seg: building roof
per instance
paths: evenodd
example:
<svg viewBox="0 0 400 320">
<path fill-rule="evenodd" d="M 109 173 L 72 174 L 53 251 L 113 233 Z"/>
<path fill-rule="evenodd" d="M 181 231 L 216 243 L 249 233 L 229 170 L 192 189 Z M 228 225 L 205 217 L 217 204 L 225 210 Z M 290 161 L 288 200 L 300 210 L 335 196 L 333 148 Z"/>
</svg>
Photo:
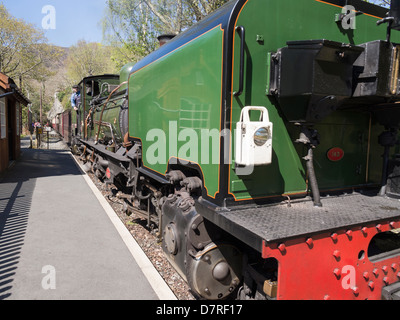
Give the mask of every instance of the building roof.
<svg viewBox="0 0 400 320">
<path fill-rule="evenodd" d="M 13 80 L 13 79 L 4 74 L 0 72 L 0 88 L 3 89 L 5 93 L 13 92 L 16 99 L 21 103 L 25 105 L 27 105 L 31 103 L 31 101 L 27 98 L 24 95 L 17 86 Z"/>
</svg>

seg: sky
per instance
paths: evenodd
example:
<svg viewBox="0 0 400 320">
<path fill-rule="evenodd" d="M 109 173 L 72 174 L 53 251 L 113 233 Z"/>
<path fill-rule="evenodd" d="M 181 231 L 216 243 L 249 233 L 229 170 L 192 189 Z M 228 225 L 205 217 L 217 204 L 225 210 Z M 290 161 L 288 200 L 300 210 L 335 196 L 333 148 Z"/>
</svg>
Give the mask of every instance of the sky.
<svg viewBox="0 0 400 320">
<path fill-rule="evenodd" d="M 76 44 L 80 40 L 85 40 L 89 42 L 102 42 L 102 30 L 100 24 L 101 19 L 104 17 L 104 13 L 106 6 L 106 0 L 0 0 L 5 6 L 10 14 L 16 18 L 20 18 L 35 25 L 40 29 L 44 31 L 45 35 L 51 44 L 65 47 L 69 47 Z"/>
</svg>

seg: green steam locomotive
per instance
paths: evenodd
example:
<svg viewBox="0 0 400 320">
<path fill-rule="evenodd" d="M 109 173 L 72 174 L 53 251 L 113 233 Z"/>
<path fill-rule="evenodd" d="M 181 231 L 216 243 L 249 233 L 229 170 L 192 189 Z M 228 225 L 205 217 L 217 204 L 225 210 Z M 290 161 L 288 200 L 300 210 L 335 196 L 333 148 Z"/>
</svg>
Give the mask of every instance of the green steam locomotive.
<svg viewBox="0 0 400 320">
<path fill-rule="evenodd" d="M 91 170 L 101 179 L 118 187 L 127 213 L 135 213 L 157 227 L 164 252 L 171 263 L 187 281 L 195 294 L 201 298 L 211 300 L 233 298 L 250 299 L 394 299 L 400 295 L 400 151 L 398 130 L 400 125 L 400 40 L 399 1 L 392 1 L 391 10 L 357 0 L 232 0 L 191 28 L 172 39 L 141 61 L 124 67 L 119 75 L 106 75 L 85 78 L 82 82 L 82 108 L 74 124 L 72 149 L 81 155 L 87 170 Z"/>
</svg>

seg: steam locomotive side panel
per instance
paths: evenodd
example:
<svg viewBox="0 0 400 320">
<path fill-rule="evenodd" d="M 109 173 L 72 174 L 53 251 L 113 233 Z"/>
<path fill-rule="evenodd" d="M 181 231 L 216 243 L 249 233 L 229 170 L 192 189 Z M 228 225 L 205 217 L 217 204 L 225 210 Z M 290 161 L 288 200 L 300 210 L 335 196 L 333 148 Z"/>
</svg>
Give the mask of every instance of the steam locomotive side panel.
<svg viewBox="0 0 400 320">
<path fill-rule="evenodd" d="M 262 251 L 265 265 L 274 260 L 278 267 L 278 292 L 276 296 L 280 299 L 349 299 L 380 298 L 383 290 L 398 281 L 399 275 L 396 271 L 399 260 L 398 251 L 382 254 L 380 261 L 373 252 L 379 238 L 398 238 L 390 231 L 399 227 L 398 202 L 378 197 L 372 193 L 370 198 L 338 198 L 331 202 L 329 197 L 319 201 L 319 192 L 313 195 L 315 205 L 296 202 L 296 198 L 304 198 L 310 190 L 320 190 L 327 195 L 333 191 L 361 189 L 368 194 L 368 187 L 380 185 L 384 176 L 382 154 L 390 143 L 398 138 L 398 121 L 389 121 L 387 117 L 398 119 L 398 108 L 390 103 L 398 99 L 397 78 L 389 73 L 389 65 L 393 65 L 392 50 L 397 46 L 384 42 L 387 35 L 385 27 L 375 25 L 385 14 L 381 9 L 358 1 L 350 2 L 364 13 L 356 16 L 356 29 L 343 30 L 341 19 L 334 20 L 345 5 L 344 1 L 253 1 L 241 1 L 242 6 L 237 18 L 231 24 L 233 43 L 233 70 L 231 114 L 227 117 L 233 130 L 237 123 L 242 123 L 243 136 L 249 134 L 248 123 L 260 121 L 260 115 L 256 111 L 250 122 L 242 122 L 244 107 L 266 107 L 274 129 L 249 133 L 253 141 L 272 137 L 272 162 L 248 168 L 236 162 L 240 135 L 232 135 L 231 154 L 235 160 L 229 170 L 229 192 L 232 198 L 225 203 L 236 206 L 216 217 L 208 210 L 199 209 L 203 215 L 222 226 L 251 246 Z M 260 203 L 287 197 L 286 205 L 248 209 L 237 208 L 245 201 Z M 348 288 L 340 286 L 346 266 L 354 266 L 354 281 Z M 365 91 L 365 96 L 357 94 L 372 83 L 379 82 L 379 76 L 385 84 L 381 92 Z M 387 273 L 374 279 L 368 276 L 382 269 L 388 270 L 388 265 L 392 266 L 391 274 Z M 255 281 L 245 281 L 244 289 L 254 293 Z M 399 150 L 394 142 L 390 151 L 391 160 Z M 391 94 L 384 92 L 389 86 L 390 78 L 395 84 Z M 308 284 L 310 280 L 324 284 L 311 289 Z M 392 212 L 379 205 L 380 201 L 387 201 Z M 263 246 L 255 240 L 254 234 L 262 235 Z M 393 31 L 391 41 L 398 42 L 398 34 Z M 367 74 L 372 65 L 379 66 L 374 73 Z M 257 273 L 251 266 L 244 273 L 252 274 Z M 309 165 L 313 160 L 315 164 L 311 171 Z M 373 63 L 381 59 L 386 62 Z M 232 227 L 235 223 L 242 228 Z"/>
<path fill-rule="evenodd" d="M 343 30 L 340 22 L 335 22 L 335 15 L 342 12 L 341 6 L 325 2 L 312 0 L 292 1 L 253 1 L 245 1 L 233 28 L 234 48 L 232 94 L 239 88 L 240 74 L 240 56 L 241 36 L 236 27 L 241 26 L 245 28 L 244 86 L 243 93 L 239 96 L 232 96 L 231 123 L 232 128 L 238 122 L 243 106 L 264 106 L 268 109 L 271 120 L 274 124 L 273 145 L 273 162 L 269 165 L 255 167 L 252 174 L 242 176 L 237 174 L 235 163 L 230 167 L 229 192 L 236 201 L 265 198 L 273 196 L 287 195 L 293 197 L 304 195 L 307 189 L 306 180 L 306 169 L 302 158 L 308 154 L 303 145 L 294 142 L 299 139 L 301 128 L 299 124 L 301 119 L 292 114 L 300 112 L 303 104 L 300 95 L 285 103 L 291 114 L 287 115 L 269 92 L 268 86 L 271 69 L 271 57 L 280 48 L 286 47 L 288 41 L 297 41 L 327 39 L 341 43 L 358 44 L 387 37 L 385 26 L 375 26 L 380 14 L 384 13 L 378 8 L 356 17 L 356 29 Z M 385 130 L 375 119 L 371 119 L 368 111 L 361 112 L 347 111 L 334 111 L 313 124 L 319 135 L 321 144 L 315 150 L 316 174 L 319 179 L 320 187 L 327 190 L 365 185 L 369 183 L 380 183 L 380 174 L 382 163 L 379 152 L 371 152 L 379 149 L 377 138 L 370 141 L 371 131 Z M 313 70 L 307 70 L 301 59 L 293 57 L 296 72 L 303 75 L 292 78 L 302 80 L 293 85 L 301 87 Z M 335 162 L 328 159 L 328 152 L 336 147 L 344 156 Z M 235 135 L 232 137 L 232 155 L 235 155 Z M 399 36 L 394 32 L 392 40 L 396 40 Z M 328 86 L 336 86 L 333 81 Z M 326 63 L 325 68 L 330 66 Z"/>
<path fill-rule="evenodd" d="M 393 155 L 398 152 L 399 106 L 398 75 L 394 66 L 400 61 L 396 45 L 385 41 L 386 29 L 375 22 L 387 12 L 362 1 L 351 1 L 364 14 L 356 16 L 357 29 L 343 29 L 341 11 L 345 1 L 287 0 L 239 0 L 230 2 L 138 63 L 122 69 L 118 87 L 104 91 L 105 95 L 96 99 L 86 98 L 82 155 L 87 167 L 108 183 L 117 183 L 124 193 L 117 194 L 124 202 L 127 213 L 134 212 L 157 226 L 164 253 L 199 297 L 210 299 L 224 299 L 236 293 L 242 299 L 322 299 L 327 298 L 348 299 L 381 298 L 382 291 L 399 282 L 399 250 L 381 250 L 380 245 L 399 241 L 395 231 L 400 228 L 400 210 L 398 201 L 369 192 L 369 187 L 382 184 L 383 159 L 393 164 Z M 348 288 L 341 287 L 342 273 L 350 266 L 355 279 Z M 340 195 L 320 197 L 319 191 L 326 192 L 332 190 L 346 190 Z M 359 193 L 345 194 L 353 189 L 364 189 Z M 399 40 L 395 32 L 390 40 Z M 321 286 L 309 286 L 310 281 Z"/>
<path fill-rule="evenodd" d="M 219 25 L 146 66 L 132 73 L 129 82 L 129 130 L 131 137 L 141 142 L 143 151 L 143 163 L 144 167 L 161 175 L 165 175 L 169 171 L 169 167 L 178 168 L 190 165 L 203 180 L 207 195 L 214 198 L 219 187 L 220 138 L 221 124 L 223 41 L 224 32 Z"/>
</svg>

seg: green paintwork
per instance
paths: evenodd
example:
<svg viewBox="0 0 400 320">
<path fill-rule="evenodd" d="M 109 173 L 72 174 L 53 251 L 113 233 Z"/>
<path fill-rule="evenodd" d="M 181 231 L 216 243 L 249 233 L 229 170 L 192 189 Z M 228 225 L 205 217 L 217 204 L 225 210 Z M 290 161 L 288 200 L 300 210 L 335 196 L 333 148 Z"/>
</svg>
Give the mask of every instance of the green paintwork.
<svg viewBox="0 0 400 320">
<path fill-rule="evenodd" d="M 278 107 L 273 104 L 265 94 L 269 79 L 268 75 L 269 53 L 286 46 L 286 41 L 326 39 L 345 43 L 360 44 L 373 40 L 386 39 L 386 26 L 376 27 L 377 18 L 365 15 L 358 16 L 356 22 L 356 31 L 342 32 L 335 22 L 335 14 L 341 13 L 341 8 L 313 0 L 249 0 L 243 9 L 236 24 L 246 27 L 246 74 L 244 95 L 233 99 L 232 108 L 232 124 L 233 128 L 239 120 L 241 108 L 245 106 L 266 106 L 270 113 L 270 119 L 274 124 L 273 165 L 257 168 L 251 176 L 238 177 L 232 165 L 230 172 L 230 190 L 237 200 L 303 192 L 307 190 L 305 167 L 302 158 L 307 153 L 303 146 L 293 144 L 299 135 L 299 129 L 283 120 Z M 366 171 L 369 124 L 369 114 L 339 111 L 326 118 L 315 127 L 321 135 L 321 144 L 315 151 L 315 168 L 318 181 L 321 189 L 336 189 L 366 184 Z M 374 123 L 371 144 L 371 150 L 368 183 L 379 183 L 380 179 L 382 147 L 377 144 L 377 137 L 384 129 Z M 235 34 L 234 79 L 233 92 L 238 86 L 239 62 L 239 46 L 240 38 Z M 345 157 L 340 162 L 330 162 L 325 154 L 333 147 L 341 147 L 345 152 Z M 398 32 L 393 31 L 392 41 L 399 41 Z M 234 153 L 234 138 L 231 146 Z M 257 41 L 261 36 L 265 41 Z"/>
<path fill-rule="evenodd" d="M 84 79 L 82 83 L 83 88 L 81 93 L 84 110 L 85 120 L 89 112 L 93 97 L 89 94 L 93 84 L 93 80 L 96 84 L 95 95 L 96 97 L 101 91 L 101 97 L 106 98 L 111 94 L 112 89 L 119 85 L 120 82 L 118 77 L 111 77 L 106 75 L 104 76 L 92 77 Z M 103 113 L 102 122 L 110 125 L 118 142 L 122 141 L 119 122 L 120 105 L 121 101 L 120 100 L 115 103 L 108 103 Z M 87 140 L 94 140 L 98 132 L 98 124 L 95 123 L 99 121 L 103 105 L 101 105 L 94 110 L 93 117 L 94 123 L 87 128 Z M 107 126 L 102 126 L 100 133 L 99 138 L 108 141 L 112 139 L 111 129 Z"/>
<path fill-rule="evenodd" d="M 230 156 L 233 162 L 228 169 L 228 175 L 220 175 L 226 167 L 212 161 L 211 157 L 219 158 L 219 152 L 208 145 L 202 150 L 202 142 L 210 140 L 200 138 L 202 133 L 212 130 L 217 133 L 216 142 L 219 147 L 218 136 L 224 104 L 222 85 L 226 85 L 229 93 L 231 83 L 222 84 L 222 72 L 233 77 L 232 92 L 238 89 L 240 38 L 234 30 L 234 62 L 223 70 L 223 39 L 229 36 L 218 27 L 211 30 L 147 65 L 143 65 L 130 75 L 128 88 L 129 98 L 129 133 L 131 137 L 143 141 L 143 166 L 163 175 L 168 171 L 168 160 L 178 157 L 198 165 L 204 178 L 204 185 L 209 196 L 215 197 L 219 190 L 223 190 L 223 184 L 228 184 L 228 193 L 237 200 L 256 199 L 282 195 L 301 194 L 308 192 L 307 174 L 303 158 L 306 154 L 305 146 L 294 143 L 301 130 L 285 120 L 278 106 L 266 94 L 269 78 L 269 68 L 270 54 L 285 46 L 287 41 L 324 39 L 357 45 L 386 37 L 386 26 L 375 26 L 378 18 L 366 15 L 357 16 L 356 30 L 343 31 L 335 21 L 335 15 L 341 12 L 341 8 L 315 0 L 248 0 L 241 10 L 236 25 L 244 26 L 246 30 L 244 92 L 239 98 L 233 97 L 231 105 L 228 98 L 225 110 L 230 121 L 225 127 L 235 129 L 243 106 L 263 106 L 267 108 L 274 127 L 272 165 L 256 167 L 251 175 L 237 176 L 234 165 L 235 141 L 233 130 L 230 148 Z M 345 188 L 380 182 L 382 148 L 377 144 L 377 136 L 384 130 L 367 113 L 344 111 L 336 111 L 315 126 L 321 136 L 321 143 L 315 151 L 315 169 L 320 187 L 324 190 Z M 327 159 L 327 152 L 334 147 L 342 148 L 346 154 L 340 162 L 333 162 Z M 399 33 L 394 31 L 391 38 L 395 42 L 400 42 Z M 372 125 L 370 136 L 369 128 L 370 120 Z M 120 80 L 126 77 L 126 71 Z M 224 176 L 227 180 L 219 181 Z"/>
<path fill-rule="evenodd" d="M 126 64 L 120 71 L 119 76 L 120 74 L 120 84 L 121 84 L 128 81 L 129 79 L 130 74 L 133 68 L 136 63 L 134 62 L 133 62 Z M 125 90 L 128 86 L 128 84 L 124 84 L 126 85 L 121 86 L 121 90 Z"/>
<path fill-rule="evenodd" d="M 141 139 L 143 146 L 143 164 L 148 168 L 161 174 L 166 174 L 168 160 L 175 157 L 195 163 L 201 163 L 205 186 L 210 196 L 214 196 L 218 190 L 219 164 L 219 141 L 221 105 L 222 53 L 223 32 L 220 27 L 216 27 L 189 43 L 132 74 L 129 81 L 129 136 Z M 203 144 L 207 152 L 201 152 L 202 146 L 201 141 L 206 142 L 210 139 L 196 139 L 210 130 L 214 130 L 217 135 L 214 152 L 211 151 L 212 145 Z M 212 156 L 216 157 L 217 161 L 213 165 Z M 208 152 L 207 159 L 201 159 L 201 155 L 205 156 Z"/>
</svg>

